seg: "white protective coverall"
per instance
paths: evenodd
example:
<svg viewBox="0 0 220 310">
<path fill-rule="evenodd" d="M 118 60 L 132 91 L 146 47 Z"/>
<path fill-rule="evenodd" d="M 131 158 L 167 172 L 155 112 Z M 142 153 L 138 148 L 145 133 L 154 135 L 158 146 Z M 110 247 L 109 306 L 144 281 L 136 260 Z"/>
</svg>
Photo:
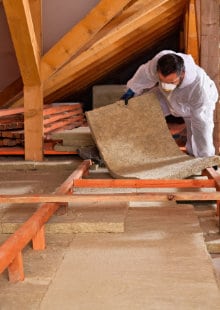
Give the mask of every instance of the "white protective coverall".
<svg viewBox="0 0 220 310">
<path fill-rule="evenodd" d="M 215 107 L 218 97 L 218 92 L 214 83 L 202 68 L 196 65 L 191 55 L 182 54 L 169 50 L 164 50 L 159 53 L 152 59 L 146 63 L 140 66 L 132 78 L 128 81 L 127 86 L 128 88 L 132 89 L 135 95 L 140 95 L 145 90 L 151 89 L 151 91 L 155 92 L 161 105 L 161 107 L 165 116 L 171 114 L 178 117 L 183 117 L 186 125 L 187 133 L 187 138 L 186 149 L 189 154 L 198 157 L 214 156 L 215 150 L 213 143 L 213 135 L 214 123 L 213 116 Z M 183 58 L 185 67 L 185 75 L 181 84 L 170 93 L 164 92 L 159 82 L 159 78 L 157 72 L 157 62 L 160 57 L 169 53 L 175 53 Z"/>
</svg>

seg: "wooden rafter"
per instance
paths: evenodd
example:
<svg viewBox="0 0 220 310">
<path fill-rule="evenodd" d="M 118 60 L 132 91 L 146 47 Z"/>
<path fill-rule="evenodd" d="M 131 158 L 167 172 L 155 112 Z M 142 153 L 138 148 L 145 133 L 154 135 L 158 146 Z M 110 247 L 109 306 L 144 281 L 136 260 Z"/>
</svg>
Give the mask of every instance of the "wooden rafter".
<svg viewBox="0 0 220 310">
<path fill-rule="evenodd" d="M 144 52 L 146 49 L 146 45 L 154 46 L 158 43 L 158 39 L 161 40 L 165 39 L 167 36 L 167 30 L 170 34 L 176 30 L 176 25 L 178 25 L 178 18 L 173 17 L 173 26 L 172 24 L 168 27 L 164 28 L 164 31 L 161 31 L 160 36 L 155 38 L 154 31 L 150 32 L 144 37 L 140 40 L 135 33 L 129 37 L 131 38 L 130 42 L 123 41 L 126 48 L 126 58 L 123 50 L 119 51 L 115 54 L 114 48 L 104 57 L 97 60 L 96 65 L 96 70 L 93 69 L 93 64 L 87 66 L 87 70 L 82 70 L 77 74 L 77 78 L 73 78 L 69 84 L 65 84 L 63 88 L 58 89 L 57 91 L 52 93 L 47 97 L 45 97 L 45 103 L 50 103 L 59 98 L 65 98 L 66 93 L 73 91 L 77 93 L 81 91 L 89 86 L 93 85 L 95 81 L 102 78 L 103 74 L 103 67 L 106 74 L 116 69 L 121 65 L 123 65 L 127 62 L 131 61 L 136 55 L 136 49 L 134 49 L 134 45 L 136 46 L 139 52 Z M 161 26 L 162 25 L 166 26 L 166 23 L 161 22 Z"/>
<path fill-rule="evenodd" d="M 29 0 L 31 14 L 35 32 L 37 42 L 39 50 L 40 55 L 41 54 L 42 48 L 42 9 L 41 0 Z"/>
<path fill-rule="evenodd" d="M 41 80 L 40 75 L 40 53 L 35 34 L 34 27 L 32 20 L 32 17 L 28 0 L 3 0 L 3 3 L 8 23 L 18 62 L 24 85 L 35 85 L 36 83 L 40 84 Z"/>
<path fill-rule="evenodd" d="M 103 28 L 103 36 L 89 48 L 76 57 L 70 62 L 55 74 L 45 83 L 44 96 L 47 96 L 58 90 L 72 81 L 77 81 L 79 76 L 84 71 L 88 71 L 89 65 L 94 66 L 93 70 L 97 72 L 96 67 L 97 61 L 106 59 L 112 51 L 116 54 L 123 50 L 126 58 L 126 45 L 122 44 L 123 40 L 126 39 L 131 43 L 131 34 L 136 30 L 138 34 L 139 29 L 145 25 L 148 27 L 147 33 L 152 30 L 155 25 L 160 25 L 162 21 L 166 21 L 167 18 L 171 17 L 173 9 L 177 15 L 179 10 L 179 16 L 182 14 L 180 8 L 185 8 L 185 2 L 181 1 L 157 0 L 153 2 L 148 0 L 148 1 L 139 0 L 135 4 L 125 11 L 117 18 L 119 21 L 112 20 L 113 25 L 111 29 L 109 24 L 107 27 L 108 32 Z M 140 42 L 141 30 L 140 32 L 140 36 L 137 36 Z M 163 30 L 162 26 L 161 30 Z M 99 38 L 100 34 L 98 34 Z"/>
<path fill-rule="evenodd" d="M 101 0 L 94 9 L 91 10 L 90 13 L 75 26 L 53 47 L 43 56 L 42 61 L 42 77 L 44 81 L 51 75 L 58 70 L 61 66 L 67 62 L 87 43 L 91 40 L 97 32 L 101 29 L 116 15 L 123 10 L 123 8 L 132 0 L 119 0 L 115 1 L 109 0 Z"/>
<path fill-rule="evenodd" d="M 133 39 L 137 46 L 132 47 L 136 53 L 150 45 L 155 44 L 155 40 L 159 40 L 165 36 L 164 29 L 166 29 L 166 32 L 173 31 L 174 23 L 179 23 L 184 13 L 188 0 L 178 0 L 174 1 L 168 0 L 157 0 L 153 1 L 147 0 L 137 0 L 135 1 L 130 1 L 128 6 L 97 33 L 84 41 L 84 45 L 79 49 L 79 45 L 75 50 L 75 56 L 71 55 L 71 60 L 67 63 L 57 70 L 60 61 L 67 61 L 68 55 L 60 58 L 59 53 L 53 56 L 57 66 L 54 70 L 56 71 L 51 77 L 44 82 L 44 101 L 47 103 L 51 102 L 49 98 L 53 101 L 58 100 L 71 93 L 76 91 L 74 85 L 81 83 L 80 89 L 88 85 L 87 81 L 86 72 L 90 75 L 94 71 L 94 79 L 89 82 L 90 86 L 95 79 L 95 74 L 100 77 L 107 72 L 104 66 L 100 74 L 96 68 L 99 63 L 103 63 L 109 70 L 112 62 L 112 69 L 121 64 L 121 60 L 117 61 L 117 54 L 122 55 L 122 58 L 126 61 L 130 58 L 133 52 L 129 50 Z M 64 48 L 65 41 L 65 37 L 54 46 L 54 52 L 59 44 Z M 18 106 L 22 105 L 22 98 L 13 105 Z M 155 28 L 157 35 L 152 34 Z M 51 50 L 44 57 L 49 56 Z M 72 46 L 72 51 L 74 54 L 74 47 Z M 111 63 L 107 64 L 108 58 Z M 112 58 L 108 57 L 112 53 Z M 42 60 L 42 67 L 44 66 Z"/>
<path fill-rule="evenodd" d="M 11 0 L 3 0 L 3 3 L 13 42 L 24 86 L 24 108 L 25 130 L 25 160 L 43 161 L 43 89 L 41 79 L 40 61 L 41 59 L 41 50 L 40 41 L 41 25 L 38 25 L 40 18 L 30 11 L 36 7 L 40 8 L 41 4 L 41 0 L 37 0 L 34 4 L 33 0 L 19 0 L 15 1 Z M 35 36 L 37 32 L 39 36 Z"/>
<path fill-rule="evenodd" d="M 190 0 L 189 2 L 189 6 L 188 10 L 187 19 L 188 24 L 186 28 L 187 28 L 186 41 L 185 53 L 191 54 L 197 64 L 199 64 L 199 46 L 198 33 L 197 29 L 198 29 L 197 25 L 196 10 L 196 0 Z"/>
</svg>

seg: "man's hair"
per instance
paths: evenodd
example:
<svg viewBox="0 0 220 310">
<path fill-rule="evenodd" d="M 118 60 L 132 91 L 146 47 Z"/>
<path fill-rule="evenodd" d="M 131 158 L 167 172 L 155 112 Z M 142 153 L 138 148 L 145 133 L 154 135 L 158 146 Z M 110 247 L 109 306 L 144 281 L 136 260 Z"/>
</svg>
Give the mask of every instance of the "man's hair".
<svg viewBox="0 0 220 310">
<path fill-rule="evenodd" d="M 157 63 L 157 71 L 159 71 L 163 76 L 167 76 L 172 73 L 176 73 L 178 75 L 185 71 L 184 61 L 182 57 L 173 53 L 163 55 L 161 58 L 160 57 Z"/>
</svg>

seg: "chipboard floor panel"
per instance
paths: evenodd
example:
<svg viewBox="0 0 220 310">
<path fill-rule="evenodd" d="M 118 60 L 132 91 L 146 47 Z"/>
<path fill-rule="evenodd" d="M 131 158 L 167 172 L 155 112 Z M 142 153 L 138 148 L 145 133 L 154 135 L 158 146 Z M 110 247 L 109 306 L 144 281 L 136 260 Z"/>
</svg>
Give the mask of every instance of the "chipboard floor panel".
<svg viewBox="0 0 220 310">
<path fill-rule="evenodd" d="M 197 218 L 191 205 L 178 205 L 168 204 L 162 207 L 135 208 L 129 211 L 126 221 L 126 231 L 121 234 L 86 234 L 76 235 L 65 254 L 64 258 L 53 279 L 48 290 L 41 303 L 41 310 L 71 309 L 120 310 L 138 310 L 142 309 L 157 310 L 165 310 L 220 309 L 220 291 L 213 271 L 213 267 L 204 242 Z"/>
</svg>

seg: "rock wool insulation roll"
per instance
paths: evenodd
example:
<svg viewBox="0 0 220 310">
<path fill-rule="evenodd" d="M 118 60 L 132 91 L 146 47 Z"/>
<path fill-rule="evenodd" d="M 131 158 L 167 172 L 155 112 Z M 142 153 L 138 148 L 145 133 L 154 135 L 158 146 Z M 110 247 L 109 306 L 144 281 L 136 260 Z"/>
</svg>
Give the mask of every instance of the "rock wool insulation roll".
<svg viewBox="0 0 220 310">
<path fill-rule="evenodd" d="M 160 179 L 185 178 L 195 174 L 208 167 L 220 164 L 220 157 L 216 156 L 201 158 L 195 158 L 182 152 L 177 145 L 172 137 L 168 128 L 158 100 L 153 93 L 149 93 L 130 99 L 127 107 L 122 100 L 111 104 L 85 113 L 90 127 L 93 138 L 106 165 L 111 175 L 116 178 Z"/>
</svg>

